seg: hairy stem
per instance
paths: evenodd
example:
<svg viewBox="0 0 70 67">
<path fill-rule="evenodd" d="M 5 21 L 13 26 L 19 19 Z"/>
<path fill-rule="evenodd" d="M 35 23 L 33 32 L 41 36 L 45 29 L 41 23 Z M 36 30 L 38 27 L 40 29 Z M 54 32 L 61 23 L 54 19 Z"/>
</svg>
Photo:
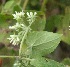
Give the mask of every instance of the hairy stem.
<svg viewBox="0 0 70 67">
<path fill-rule="evenodd" d="M 29 29 L 27 27 L 27 29 L 22 39 L 20 46 L 19 52 L 19 56 L 21 56 L 22 48 L 24 41 Z"/>
<path fill-rule="evenodd" d="M 22 49 L 23 44 L 25 39 L 27 35 L 31 25 L 32 25 L 33 21 L 27 28 L 27 29 L 22 39 L 20 46 L 19 53 L 20 58 L 21 57 Z"/>
</svg>

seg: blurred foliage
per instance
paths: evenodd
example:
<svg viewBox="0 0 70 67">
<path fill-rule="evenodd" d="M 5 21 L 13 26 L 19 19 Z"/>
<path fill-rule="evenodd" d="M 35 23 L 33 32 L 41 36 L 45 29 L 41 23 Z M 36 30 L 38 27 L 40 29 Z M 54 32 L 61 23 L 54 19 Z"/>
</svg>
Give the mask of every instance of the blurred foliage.
<svg viewBox="0 0 70 67">
<path fill-rule="evenodd" d="M 5 58 L 1 59 L 2 61 L 2 67 L 8 67 L 8 66 L 12 67 L 14 63 L 13 61 L 15 61 L 15 58 Z"/>
<path fill-rule="evenodd" d="M 65 65 L 69 65 L 70 67 L 70 58 L 66 58 L 61 62 L 64 63 Z"/>
</svg>

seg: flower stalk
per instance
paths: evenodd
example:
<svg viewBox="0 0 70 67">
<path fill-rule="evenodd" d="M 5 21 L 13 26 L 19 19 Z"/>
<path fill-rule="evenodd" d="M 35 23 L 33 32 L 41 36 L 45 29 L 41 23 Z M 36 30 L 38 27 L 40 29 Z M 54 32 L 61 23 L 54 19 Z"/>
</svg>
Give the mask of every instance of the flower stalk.
<svg viewBox="0 0 70 67">
<path fill-rule="evenodd" d="M 22 51 L 22 47 L 25 39 L 29 31 L 30 27 L 31 26 L 33 22 L 30 22 L 32 23 L 28 26 L 26 31 L 22 39 L 20 46 L 19 52 L 19 56 L 21 56 Z"/>
</svg>

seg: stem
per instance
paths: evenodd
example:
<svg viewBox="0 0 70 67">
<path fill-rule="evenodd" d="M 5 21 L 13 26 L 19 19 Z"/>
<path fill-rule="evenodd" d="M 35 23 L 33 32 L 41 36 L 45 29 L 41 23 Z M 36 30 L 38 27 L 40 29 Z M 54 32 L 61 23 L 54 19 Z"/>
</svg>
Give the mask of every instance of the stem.
<svg viewBox="0 0 70 67">
<path fill-rule="evenodd" d="M 20 46 L 19 52 L 19 56 L 21 56 L 22 51 L 22 47 L 26 36 L 27 36 L 29 29 L 33 22 L 27 27 L 27 29 L 22 39 Z"/>
<path fill-rule="evenodd" d="M 35 59 L 25 58 L 21 58 L 24 60 L 27 60 L 30 61 Z"/>
<path fill-rule="evenodd" d="M 0 56 L 0 58 L 19 58 L 19 56 Z"/>
<path fill-rule="evenodd" d="M 19 52 L 19 56 L 21 56 L 21 54 L 23 43 L 27 34 L 29 29 L 27 27 L 27 29 L 22 39 L 20 46 Z"/>
<path fill-rule="evenodd" d="M 26 7 L 29 0 L 25 0 L 24 4 L 23 5 L 23 6 L 24 11 Z"/>
<path fill-rule="evenodd" d="M 43 0 L 41 8 L 41 11 L 45 11 L 45 5 L 46 7 L 47 0 Z"/>
</svg>

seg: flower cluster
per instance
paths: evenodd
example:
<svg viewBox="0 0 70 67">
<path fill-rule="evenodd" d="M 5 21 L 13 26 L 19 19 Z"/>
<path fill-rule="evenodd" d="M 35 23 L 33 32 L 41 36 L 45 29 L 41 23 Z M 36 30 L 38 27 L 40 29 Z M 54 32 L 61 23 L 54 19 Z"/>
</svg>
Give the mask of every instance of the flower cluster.
<svg viewBox="0 0 70 67">
<path fill-rule="evenodd" d="M 35 11 L 33 15 L 33 12 L 29 12 L 31 13 L 27 12 L 28 19 L 29 23 L 36 21 L 35 20 L 36 15 L 37 13 Z"/>
<path fill-rule="evenodd" d="M 23 29 L 24 31 L 27 27 L 23 24 L 19 23 L 15 23 L 17 24 L 13 26 L 9 26 L 9 30 L 10 29 L 14 30 L 19 31 L 19 28 Z"/>
<path fill-rule="evenodd" d="M 17 35 L 13 34 L 15 35 L 10 35 L 10 38 L 6 38 L 10 40 L 10 44 L 11 43 L 14 45 L 18 45 L 20 41 L 19 37 L 17 36 L 19 35 Z"/>
<path fill-rule="evenodd" d="M 10 35 L 10 38 L 6 38 L 10 40 L 10 44 L 11 43 L 14 45 L 18 45 L 22 39 L 22 38 L 24 35 L 28 27 L 29 26 L 27 26 L 23 23 L 18 21 L 20 20 L 20 21 L 24 19 L 22 18 L 26 16 L 24 16 L 25 14 L 22 9 L 22 12 L 16 12 L 15 10 L 15 14 L 12 14 L 14 18 L 12 18 L 17 20 L 17 23 L 13 26 L 9 26 L 9 29 L 15 30 L 17 32 L 17 36 L 16 34 L 12 35 Z M 31 12 L 28 12 L 26 13 L 27 17 L 27 21 L 28 21 L 30 25 L 35 21 L 36 15 L 38 13 L 34 12 L 35 13 Z M 29 28 L 29 32 L 31 29 L 32 28 Z"/>
<path fill-rule="evenodd" d="M 23 18 L 25 13 L 24 13 L 22 9 L 22 12 L 17 12 L 15 11 L 16 14 L 11 14 L 15 17 L 13 19 L 19 20 L 20 18 L 21 20 L 22 16 Z"/>
</svg>

